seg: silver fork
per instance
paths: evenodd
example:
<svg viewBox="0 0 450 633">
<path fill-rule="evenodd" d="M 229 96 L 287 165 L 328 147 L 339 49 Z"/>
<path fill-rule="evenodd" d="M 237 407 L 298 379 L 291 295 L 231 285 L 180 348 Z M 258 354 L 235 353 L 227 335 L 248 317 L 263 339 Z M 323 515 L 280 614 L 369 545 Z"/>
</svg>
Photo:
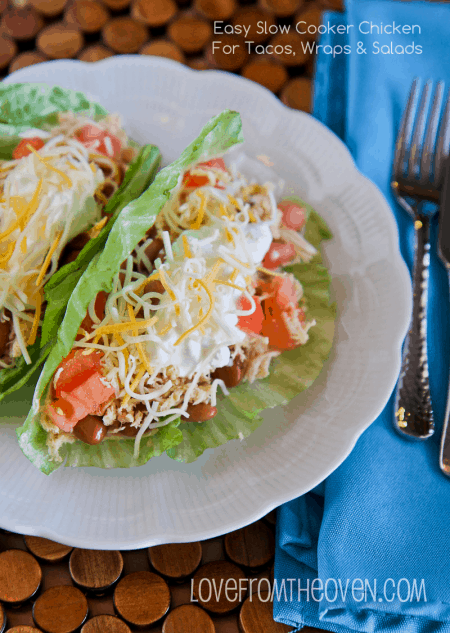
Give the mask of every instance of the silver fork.
<svg viewBox="0 0 450 633">
<path fill-rule="evenodd" d="M 432 87 L 432 81 L 426 82 L 419 104 L 419 79 L 415 78 L 412 86 L 396 142 L 391 186 L 396 200 L 414 220 L 415 234 L 415 248 L 413 274 L 413 310 L 409 331 L 404 344 L 401 370 L 396 395 L 394 426 L 402 434 L 410 438 L 424 440 L 434 433 L 434 418 L 430 395 L 427 348 L 427 322 L 428 272 L 430 260 L 430 221 L 438 209 L 439 193 L 442 185 L 444 160 L 447 155 L 450 141 L 450 94 L 447 100 L 438 135 L 444 89 L 443 81 L 437 84 L 432 101 L 431 112 L 428 116 Z M 427 201 L 436 204 L 426 206 Z"/>
</svg>

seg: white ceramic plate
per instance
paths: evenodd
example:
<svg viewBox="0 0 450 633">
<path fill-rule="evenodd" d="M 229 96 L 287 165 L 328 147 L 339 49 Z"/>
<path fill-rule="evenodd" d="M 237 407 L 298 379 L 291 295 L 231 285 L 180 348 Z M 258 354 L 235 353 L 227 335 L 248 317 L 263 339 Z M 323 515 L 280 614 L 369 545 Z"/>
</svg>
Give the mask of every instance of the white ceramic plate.
<svg viewBox="0 0 450 633">
<path fill-rule="evenodd" d="M 406 332 L 411 306 L 410 277 L 398 250 L 397 227 L 387 203 L 376 187 L 357 171 L 347 150 L 338 138 L 309 115 L 286 108 L 272 94 L 250 81 L 222 72 L 195 72 L 168 60 L 139 56 L 119 56 L 94 64 L 71 61 L 50 62 L 20 70 L 7 78 L 7 82 L 43 82 L 84 91 L 111 111 L 122 113 L 127 131 L 134 139 L 158 144 L 166 163 L 175 159 L 211 116 L 226 108 L 238 110 L 243 117 L 246 154 L 270 156 L 279 174 L 327 220 L 335 238 L 325 246 L 325 256 L 333 277 L 333 292 L 338 304 L 336 336 L 331 357 L 313 387 L 293 400 L 288 407 L 269 410 L 261 427 L 246 440 L 232 442 L 206 453 L 192 465 L 179 464 L 162 455 L 142 467 L 128 470 L 60 469 L 48 477 L 36 470 L 20 452 L 15 439 L 16 417 L 0 427 L 0 525 L 6 529 L 45 537 L 82 548 L 133 549 L 161 543 L 191 541 L 215 536 L 249 524 L 275 507 L 310 490 L 335 469 L 349 453 L 360 434 L 382 411 L 394 386 L 399 371 L 401 342 Z M 12 414 L 22 415 L 19 402 Z"/>
</svg>

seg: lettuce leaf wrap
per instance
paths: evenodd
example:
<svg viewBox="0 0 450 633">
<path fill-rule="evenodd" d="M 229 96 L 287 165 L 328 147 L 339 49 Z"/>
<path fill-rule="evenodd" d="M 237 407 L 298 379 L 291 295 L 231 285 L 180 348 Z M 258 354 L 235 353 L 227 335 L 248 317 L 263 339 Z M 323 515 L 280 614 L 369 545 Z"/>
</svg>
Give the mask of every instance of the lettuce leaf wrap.
<svg viewBox="0 0 450 633">
<path fill-rule="evenodd" d="M 17 357 L 12 367 L 0 367 L 0 401 L 32 380 L 37 378 L 37 371 L 48 355 L 55 340 L 55 334 L 62 320 L 68 300 L 76 284 L 90 261 L 103 247 L 110 231 L 121 209 L 138 196 L 148 187 L 155 175 L 160 163 L 160 152 L 155 146 L 147 145 L 140 150 L 137 156 L 128 167 L 121 185 L 112 195 L 103 210 L 104 215 L 111 218 L 95 238 L 91 239 L 82 249 L 75 261 L 60 267 L 44 287 L 44 299 L 46 306 L 41 335 L 27 349 L 31 362 L 27 363 L 23 356 Z M 107 111 L 100 105 L 87 99 L 82 93 L 57 87 L 53 88 L 38 84 L 12 84 L 0 86 L 0 159 L 10 161 L 13 156 L 13 151 L 21 140 L 23 133 L 30 129 L 47 131 L 58 123 L 58 115 L 64 112 L 81 114 L 95 121 L 107 115 Z M 129 145 L 137 151 L 139 147 L 134 141 L 129 140 Z M 88 202 L 95 206 L 94 199 L 89 198 Z"/>
<path fill-rule="evenodd" d="M 111 292 L 112 282 L 121 265 L 152 226 L 158 214 L 171 196 L 182 175 L 192 164 L 224 154 L 228 149 L 243 141 L 240 116 L 233 111 L 224 111 L 209 121 L 198 136 L 184 151 L 178 159 L 158 173 L 150 187 L 137 199 L 128 204 L 121 212 L 111 230 L 103 250 L 95 254 L 75 286 L 67 305 L 62 323 L 58 330 L 55 343 L 48 356 L 36 387 L 31 410 L 24 424 L 17 432 L 20 447 L 31 462 L 44 473 L 49 474 L 63 464 L 52 459 L 46 442 L 47 433 L 41 424 L 41 407 L 47 396 L 52 378 L 59 364 L 71 351 L 80 325 L 92 300 L 102 291 Z M 90 446 L 79 441 L 61 446 L 59 455 L 68 466 L 129 467 L 142 465 L 150 458 L 179 443 L 182 439 L 182 434 L 178 427 L 179 419 L 161 429 L 155 436 L 143 437 L 138 458 L 134 458 L 134 440 L 121 438 L 106 441 L 96 446 Z"/>
<path fill-rule="evenodd" d="M 215 448 L 233 439 L 245 439 L 264 421 L 260 414 L 263 410 L 286 404 L 294 397 L 311 386 L 320 373 L 332 347 L 336 314 L 336 304 L 331 302 L 330 293 L 331 278 L 323 262 L 319 248 L 322 241 L 331 239 L 332 235 L 325 222 L 310 206 L 298 199 L 291 198 L 309 211 L 304 235 L 307 241 L 319 250 L 309 263 L 304 263 L 283 267 L 284 271 L 293 274 L 303 287 L 308 317 L 315 319 L 316 325 L 309 330 L 309 339 L 307 343 L 292 350 L 284 351 L 271 362 L 270 373 L 267 377 L 252 384 L 245 382 L 231 389 L 228 396 L 218 395 L 218 415 L 211 420 L 202 423 L 192 422 L 181 426 L 183 438 L 181 442 L 167 451 L 169 457 L 178 461 L 189 463 L 195 461 L 207 448 Z"/>
</svg>

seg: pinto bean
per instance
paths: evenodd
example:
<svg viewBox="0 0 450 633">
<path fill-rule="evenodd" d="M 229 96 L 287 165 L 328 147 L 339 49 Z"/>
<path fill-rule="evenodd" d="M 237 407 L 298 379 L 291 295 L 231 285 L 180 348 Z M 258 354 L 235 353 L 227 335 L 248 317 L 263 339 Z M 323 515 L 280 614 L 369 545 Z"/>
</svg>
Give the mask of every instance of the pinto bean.
<svg viewBox="0 0 450 633">
<path fill-rule="evenodd" d="M 104 424 L 100 416 L 88 415 L 78 422 L 74 428 L 73 432 L 76 438 L 87 444 L 94 445 L 101 443 L 105 437 L 107 432 L 107 428 Z"/>
<path fill-rule="evenodd" d="M 189 418 L 184 419 L 187 422 L 203 422 L 211 419 L 217 415 L 217 408 L 210 405 L 206 403 L 201 403 L 196 405 L 188 405 L 186 412 L 189 414 Z"/>
<path fill-rule="evenodd" d="M 154 292 L 162 294 L 166 291 L 162 283 L 158 280 L 153 280 L 148 282 L 144 288 L 144 290 L 143 294 L 148 294 L 146 293 Z M 153 304 L 157 304 L 159 301 L 155 298 L 151 300 L 152 305 Z"/>
<path fill-rule="evenodd" d="M 155 224 L 153 224 L 146 232 L 146 237 L 149 238 L 155 238 L 157 233 L 157 228 Z"/>
<path fill-rule="evenodd" d="M 65 265 L 72 262 L 76 260 L 81 251 L 82 250 L 71 250 L 73 251 L 68 251 L 67 254 L 64 254 L 61 261 L 61 265 Z"/>
<path fill-rule="evenodd" d="M 7 345 L 9 340 L 9 336 L 11 329 L 11 323 L 9 320 L 4 322 L 0 322 L 0 357 L 4 355 L 6 352 Z"/>
<path fill-rule="evenodd" d="M 219 379 L 223 380 L 227 388 L 231 388 L 235 387 L 240 384 L 244 375 L 243 363 L 238 359 L 236 358 L 233 364 L 234 365 L 221 367 L 216 369 L 211 375 L 212 380 Z"/>
<path fill-rule="evenodd" d="M 157 257 L 164 245 L 163 240 L 159 238 L 155 238 L 145 249 L 145 253 L 149 260 L 153 263 Z"/>
<path fill-rule="evenodd" d="M 133 427 L 128 424 L 124 426 L 124 428 L 117 434 L 124 437 L 130 437 L 128 438 L 136 437 L 139 431 L 139 427 Z"/>
</svg>

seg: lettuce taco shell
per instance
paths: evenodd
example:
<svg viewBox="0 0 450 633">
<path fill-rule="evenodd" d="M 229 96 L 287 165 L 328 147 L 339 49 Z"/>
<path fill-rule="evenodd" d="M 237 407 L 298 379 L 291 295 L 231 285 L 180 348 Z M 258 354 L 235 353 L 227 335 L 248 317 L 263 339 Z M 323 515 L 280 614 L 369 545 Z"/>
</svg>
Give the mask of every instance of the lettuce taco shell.
<svg viewBox="0 0 450 633">
<path fill-rule="evenodd" d="M 29 382 L 37 378 L 37 371 L 48 355 L 55 341 L 56 332 L 63 318 L 68 299 L 82 274 L 91 260 L 103 247 L 115 220 L 123 207 L 142 193 L 149 185 L 153 179 L 159 166 L 161 156 L 156 146 L 148 145 L 143 147 L 126 172 L 124 180 L 119 188 L 110 199 L 104 211 L 112 218 L 95 239 L 90 240 L 75 261 L 60 268 L 51 278 L 44 288 L 45 298 L 47 302 L 41 338 L 27 348 L 32 364 L 27 364 L 23 357 L 17 358 L 12 368 L 0 369 L 0 401 Z M 59 112 L 70 111 L 76 113 L 82 113 L 95 120 L 105 116 L 107 112 L 102 106 L 86 98 L 82 93 L 57 87 L 52 88 L 37 84 L 0 85 L 0 159 L 10 160 L 14 149 L 21 140 L 20 134 L 31 128 L 47 129 L 58 122 L 57 116 Z M 139 147 L 133 141 L 132 146 Z"/>
<path fill-rule="evenodd" d="M 61 462 L 52 461 L 46 443 L 47 433 L 40 423 L 40 408 L 46 397 L 52 377 L 61 360 L 67 356 L 71 350 L 80 325 L 91 301 L 100 291 L 111 292 L 113 278 L 125 258 L 130 254 L 152 225 L 159 212 L 170 197 L 182 174 L 193 164 L 223 154 L 230 148 L 243 141 L 240 116 L 233 111 L 224 111 L 209 121 L 198 136 L 184 151 L 178 159 L 158 173 L 150 187 L 138 198 L 124 208 L 113 225 L 103 250 L 94 255 L 76 285 L 66 307 L 64 318 L 56 334 L 56 341 L 49 353 L 35 390 L 32 408 L 24 424 L 17 432 L 21 449 L 35 466 L 47 474 L 61 466 Z M 133 458 L 134 439 L 112 439 L 92 447 L 79 441 L 61 446 L 60 455 L 67 466 L 129 467 L 143 465 L 153 456 L 158 455 L 179 443 L 183 438 L 176 421 L 162 428 L 155 436 L 145 437 L 141 441 L 139 458 Z"/>
</svg>

